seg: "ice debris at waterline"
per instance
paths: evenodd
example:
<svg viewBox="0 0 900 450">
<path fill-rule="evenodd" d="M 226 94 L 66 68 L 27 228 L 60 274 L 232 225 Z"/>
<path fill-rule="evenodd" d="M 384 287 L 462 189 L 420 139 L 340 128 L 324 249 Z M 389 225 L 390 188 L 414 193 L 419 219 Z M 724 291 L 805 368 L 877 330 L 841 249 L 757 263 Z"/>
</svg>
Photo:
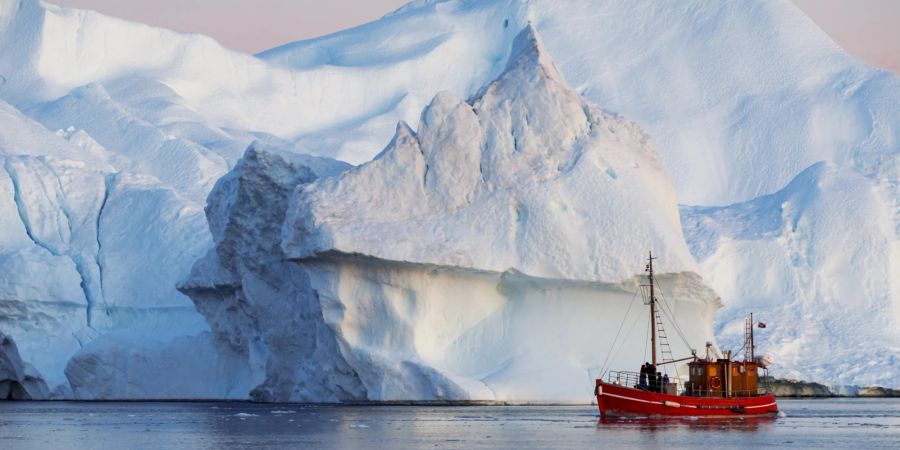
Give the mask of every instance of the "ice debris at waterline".
<svg viewBox="0 0 900 450">
<path fill-rule="evenodd" d="M 33 367 L 23 362 L 18 352 L 18 348 L 12 338 L 0 332 L 0 400 L 20 400 L 45 399 L 49 397 L 49 393 L 47 385 L 34 370 Z"/>
<path fill-rule="evenodd" d="M 711 341 L 710 322 L 719 300 L 694 272 L 694 264 L 682 237 L 674 191 L 647 136 L 632 122 L 600 111 L 569 89 L 530 25 L 516 37 L 506 70 L 469 102 L 441 92 L 423 112 L 417 132 L 401 122 L 392 141 L 373 161 L 329 177 L 320 177 L 303 162 L 252 147 L 231 174 L 221 180 L 210 196 L 207 213 L 217 248 L 198 262 L 183 288 L 207 319 L 221 347 L 244 355 L 262 383 L 253 390 L 253 398 L 272 401 L 423 400 L 583 401 L 614 334 L 634 295 L 645 245 L 660 249 L 660 261 L 670 274 L 662 277 L 676 303 L 672 307 L 693 342 Z M 642 332 L 633 335 L 616 364 L 638 366 L 644 344 Z"/>
</svg>

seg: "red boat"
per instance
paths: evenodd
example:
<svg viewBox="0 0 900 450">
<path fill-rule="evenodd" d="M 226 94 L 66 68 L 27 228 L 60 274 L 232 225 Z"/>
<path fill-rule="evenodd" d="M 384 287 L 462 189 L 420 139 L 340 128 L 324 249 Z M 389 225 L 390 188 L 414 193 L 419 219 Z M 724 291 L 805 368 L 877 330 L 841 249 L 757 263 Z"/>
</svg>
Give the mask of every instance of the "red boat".
<svg viewBox="0 0 900 450">
<path fill-rule="evenodd" d="M 694 350 L 689 358 L 672 359 L 657 307 L 658 303 L 653 272 L 653 258 L 651 253 L 646 269 L 649 284 L 641 287 L 646 302 L 650 307 L 652 363 L 646 363 L 640 372 L 609 371 L 604 379 L 596 379 L 595 392 L 601 417 L 695 417 L 714 418 L 770 416 L 778 413 L 776 397 L 759 383 L 759 369 L 765 370 L 771 361 L 766 357 L 755 357 L 753 337 L 754 324 L 752 314 L 745 322 L 745 341 L 742 361 L 733 360 L 731 351 L 726 351 L 718 357 L 712 358 L 709 351 L 711 344 L 707 344 L 707 354 L 705 358 L 699 358 Z M 656 368 L 687 361 L 689 375 L 687 379 L 661 377 Z M 657 359 L 658 335 L 662 338 L 661 346 L 663 354 L 669 354 L 669 358 Z M 758 327 L 765 328 L 764 324 L 759 322 Z"/>
</svg>

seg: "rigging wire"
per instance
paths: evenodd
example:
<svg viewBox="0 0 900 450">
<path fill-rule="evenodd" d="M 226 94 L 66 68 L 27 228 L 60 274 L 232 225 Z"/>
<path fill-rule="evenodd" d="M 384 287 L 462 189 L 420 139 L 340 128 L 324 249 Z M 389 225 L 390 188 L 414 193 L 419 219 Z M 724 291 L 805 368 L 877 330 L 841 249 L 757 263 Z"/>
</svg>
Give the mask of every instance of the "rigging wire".
<svg viewBox="0 0 900 450">
<path fill-rule="evenodd" d="M 609 350 L 605 359 L 601 367 L 601 380 L 606 374 L 607 368 L 607 364 L 609 360 L 613 353 L 613 349 L 626 322 L 629 314 L 633 306 L 637 295 L 637 290 L 633 296 L 629 304 L 629 306 L 624 317 L 623 318 L 615 337 L 610 346 L 610 350 Z"/>
<path fill-rule="evenodd" d="M 610 350 L 607 354 L 601 367 L 601 378 L 607 374 L 609 368 L 608 365 L 611 359 L 614 355 L 618 354 L 627 342 L 627 337 L 632 334 L 641 316 L 637 315 L 628 332 L 623 338 L 620 344 L 619 339 L 624 326 L 633 307 L 638 291 L 641 293 L 642 301 L 645 304 L 649 304 L 648 295 L 645 285 L 640 285 L 632 297 L 625 315 L 610 346 Z M 658 281 L 655 280 L 659 291 L 658 298 L 663 301 L 657 303 L 661 306 L 660 310 L 665 317 L 669 320 L 679 337 L 688 349 L 693 350 L 685 335 L 675 319 L 675 315 L 673 309 L 663 291 Z M 651 318 L 647 323 L 645 338 L 644 360 L 646 361 L 649 347 L 649 336 L 652 326 L 654 326 L 655 318 Z M 681 378 L 676 366 L 674 369 L 676 378 Z"/>
<path fill-rule="evenodd" d="M 673 308 L 665 295 L 658 281 L 656 282 L 660 292 L 660 297 L 662 300 L 660 309 L 673 325 L 673 327 L 680 338 L 687 348 L 692 351 L 694 350 L 675 319 L 675 316 Z M 677 364 L 673 366 L 676 377 L 680 379 Z"/>
<path fill-rule="evenodd" d="M 632 334 L 636 325 L 640 321 L 641 315 L 636 315 L 635 319 L 627 334 L 626 333 L 626 338 Z M 627 339 L 623 339 L 621 343 L 618 348 L 618 349 L 615 350 L 614 354 L 618 354 L 627 342 Z"/>
<path fill-rule="evenodd" d="M 665 317 L 669 319 L 670 323 L 672 323 L 678 333 L 678 328 L 675 322 L 674 318 L 674 314 L 671 313 L 664 308 L 660 308 L 660 312 L 661 311 Z M 680 333 L 678 334 L 688 349 L 692 349 L 686 338 Z"/>
<path fill-rule="evenodd" d="M 676 332 L 685 344 L 690 348 L 690 344 L 689 344 L 687 339 L 684 335 L 680 327 L 675 320 L 675 317 L 673 309 L 669 303 L 669 302 L 660 288 L 661 293 L 660 297 L 662 298 L 661 306 L 664 313 L 670 320 Z"/>
<path fill-rule="evenodd" d="M 645 334 L 645 338 L 644 342 L 645 342 L 644 356 L 643 361 L 647 362 L 647 355 L 649 351 L 651 326 L 652 326 L 652 321 L 648 321 L 647 325 L 647 329 Z"/>
<path fill-rule="evenodd" d="M 657 285 L 659 286 L 660 296 L 662 298 L 663 302 L 662 302 L 664 313 L 668 317 L 674 328 L 676 332 L 679 336 L 688 349 L 692 349 L 691 345 L 678 324 L 675 320 L 674 312 L 669 304 L 668 300 L 665 295 L 663 291 L 659 282 L 657 280 Z M 668 309 L 668 312 L 664 311 Z"/>
<path fill-rule="evenodd" d="M 669 316 L 669 315 L 664 308 L 660 309 L 665 317 L 669 318 L 670 322 L 672 322 L 676 329 L 677 331 L 677 326 L 674 321 L 674 318 Z M 678 371 L 678 365 L 673 362 L 673 369 L 675 373 L 676 378 L 680 379 L 680 375 Z M 666 373 L 668 373 L 667 370 L 666 368 Z M 690 348 L 689 345 L 688 348 Z"/>
<path fill-rule="evenodd" d="M 678 331 L 677 323 L 675 321 L 673 313 L 667 312 L 667 309 L 664 307 L 659 309 L 665 317 L 672 323 L 674 328 Z M 684 336 L 679 333 L 681 336 L 683 342 L 684 342 L 688 349 L 692 350 L 689 344 L 684 337 Z M 679 375 L 677 369 L 677 365 L 674 365 L 675 369 L 676 375 Z"/>
</svg>

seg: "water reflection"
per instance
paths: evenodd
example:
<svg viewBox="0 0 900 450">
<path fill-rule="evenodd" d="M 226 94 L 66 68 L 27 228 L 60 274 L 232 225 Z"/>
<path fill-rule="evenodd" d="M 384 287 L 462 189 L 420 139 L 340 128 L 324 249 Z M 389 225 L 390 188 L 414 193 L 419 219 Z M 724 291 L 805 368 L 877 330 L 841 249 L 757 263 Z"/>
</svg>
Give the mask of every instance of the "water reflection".
<svg viewBox="0 0 900 450">
<path fill-rule="evenodd" d="M 597 429 L 628 429 L 652 432 L 679 429 L 697 431 L 726 431 L 752 433 L 769 431 L 774 428 L 778 418 L 774 416 L 764 417 L 731 418 L 723 419 L 677 418 L 598 418 Z"/>
<path fill-rule="evenodd" d="M 28 448 L 143 449 L 176 448 L 319 448 L 380 448 L 403 449 L 440 448 L 478 449 L 515 448 L 637 448 L 696 449 L 715 441 L 717 449 L 794 448 L 896 448 L 900 431 L 900 399 L 845 401 L 832 399 L 823 401 L 784 401 L 780 405 L 788 417 L 721 419 L 675 419 L 643 418 L 601 419 L 595 406 L 475 406 L 471 407 L 270 405 L 242 403 L 98 403 L 61 402 L 0 403 L 0 449 Z"/>
</svg>

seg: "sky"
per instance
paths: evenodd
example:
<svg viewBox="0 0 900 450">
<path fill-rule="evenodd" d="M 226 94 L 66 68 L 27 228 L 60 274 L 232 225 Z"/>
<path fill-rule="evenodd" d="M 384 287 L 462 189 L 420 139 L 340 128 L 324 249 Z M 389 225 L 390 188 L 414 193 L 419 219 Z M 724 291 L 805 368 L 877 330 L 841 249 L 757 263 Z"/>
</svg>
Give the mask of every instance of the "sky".
<svg viewBox="0 0 900 450">
<path fill-rule="evenodd" d="M 225 46 L 251 53 L 255 53 L 287 43 L 338 31 L 376 19 L 404 4 L 407 0 L 128 0 L 49 0 L 49 3 L 94 10 L 113 16 L 184 32 L 197 32 L 214 37 Z M 852 54 L 869 63 L 900 74 L 900 0 L 792 0 L 839 44 Z"/>
</svg>

